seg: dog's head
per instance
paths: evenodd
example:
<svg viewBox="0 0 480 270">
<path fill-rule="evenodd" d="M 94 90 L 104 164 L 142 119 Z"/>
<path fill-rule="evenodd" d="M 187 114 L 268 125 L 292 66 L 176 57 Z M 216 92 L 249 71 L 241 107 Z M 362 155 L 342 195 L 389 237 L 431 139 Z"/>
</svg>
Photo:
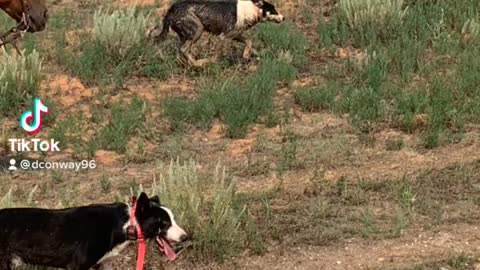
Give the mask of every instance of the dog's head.
<svg viewBox="0 0 480 270">
<path fill-rule="evenodd" d="M 155 196 L 150 198 L 144 193 L 142 193 L 137 200 L 136 217 L 138 223 L 139 223 L 145 238 L 148 239 L 156 238 L 159 245 L 162 250 L 169 259 L 176 256 L 170 244 L 183 242 L 188 239 L 188 236 L 184 230 L 176 223 L 172 211 L 166 207 L 161 205 L 159 197 Z"/>
<path fill-rule="evenodd" d="M 262 15 L 262 21 L 270 21 L 278 23 L 285 21 L 285 17 L 277 11 L 275 6 L 272 4 L 266 1 L 262 0 L 253 0 L 254 4 L 258 6 L 262 12 L 261 17 Z"/>
</svg>

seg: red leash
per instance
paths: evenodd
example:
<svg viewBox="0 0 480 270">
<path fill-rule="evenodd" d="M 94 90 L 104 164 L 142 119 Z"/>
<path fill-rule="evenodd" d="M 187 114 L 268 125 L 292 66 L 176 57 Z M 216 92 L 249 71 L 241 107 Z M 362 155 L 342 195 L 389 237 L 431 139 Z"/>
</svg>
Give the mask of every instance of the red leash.
<svg viewBox="0 0 480 270">
<path fill-rule="evenodd" d="M 133 205 L 131 213 L 130 222 L 130 227 L 134 227 L 136 230 L 136 236 L 138 240 L 139 243 L 138 248 L 138 253 L 136 270 L 143 270 L 145 260 L 146 246 L 142 231 L 140 226 L 136 220 L 135 215 L 137 204 L 137 198 L 133 196 L 132 202 L 133 200 Z"/>
</svg>

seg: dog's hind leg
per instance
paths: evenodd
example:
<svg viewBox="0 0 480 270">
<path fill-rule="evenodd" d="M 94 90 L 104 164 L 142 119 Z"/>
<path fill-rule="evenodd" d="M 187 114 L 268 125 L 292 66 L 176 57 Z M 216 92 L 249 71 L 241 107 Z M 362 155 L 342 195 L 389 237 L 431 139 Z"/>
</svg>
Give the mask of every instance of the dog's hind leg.
<svg viewBox="0 0 480 270">
<path fill-rule="evenodd" d="M 178 40 L 177 48 L 182 64 L 191 64 L 196 62 L 196 60 L 190 55 L 189 50 L 191 46 L 191 42 L 185 38 L 183 37 L 179 37 L 179 42 Z"/>
<path fill-rule="evenodd" d="M 179 40 L 180 38 L 179 46 L 179 50 L 182 56 L 187 60 L 189 64 L 199 67 L 204 65 L 208 62 L 206 59 L 196 60 L 191 56 L 190 52 L 192 45 L 198 41 L 204 31 L 204 27 L 200 19 L 192 12 L 188 16 L 188 18 L 184 21 L 182 25 L 177 25 L 177 28 L 183 28 L 179 32 Z M 188 35 L 183 34 L 188 32 Z"/>
<path fill-rule="evenodd" d="M 186 60 L 188 64 L 196 66 L 197 60 L 196 61 L 190 53 L 189 54 L 192 45 L 192 41 L 190 40 L 186 40 L 180 47 L 180 52 L 183 58 L 186 59 Z"/>
</svg>

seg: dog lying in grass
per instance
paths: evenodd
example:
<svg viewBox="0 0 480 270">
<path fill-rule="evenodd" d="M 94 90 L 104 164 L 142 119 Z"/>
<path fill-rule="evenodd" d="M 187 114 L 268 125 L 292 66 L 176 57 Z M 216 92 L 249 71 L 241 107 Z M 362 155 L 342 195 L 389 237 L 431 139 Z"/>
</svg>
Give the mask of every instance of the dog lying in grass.
<svg viewBox="0 0 480 270">
<path fill-rule="evenodd" d="M 177 225 L 171 210 L 161 205 L 158 196 L 148 198 L 146 194 L 142 193 L 135 204 L 131 206 L 123 203 L 105 204 L 100 204 L 57 210 L 53 210 L 34 208 L 16 208 L 0 210 L 0 270 L 11 270 L 23 263 L 41 266 L 46 266 L 71 270 L 82 270 L 97 269 L 106 270 L 111 269 L 111 260 L 131 244 L 135 242 L 139 231 L 144 239 L 156 239 L 160 248 L 171 262 L 177 256 L 171 247 L 171 243 L 182 242 L 188 238 L 184 230 Z"/>
<path fill-rule="evenodd" d="M 158 26 L 149 31 L 148 35 L 157 43 L 163 42 L 167 37 L 170 28 L 177 33 L 179 39 L 178 48 L 181 57 L 189 64 L 195 66 L 202 66 L 209 62 L 206 59 L 196 60 L 191 56 L 190 51 L 191 47 L 201 36 L 204 31 L 208 32 L 215 35 L 226 37 L 245 44 L 245 48 L 243 52 L 243 58 L 248 61 L 250 59 L 252 48 L 252 41 L 244 37 L 243 33 L 260 22 L 269 21 L 279 23 L 284 21 L 284 16 L 278 12 L 273 4 L 262 0 L 225 0 L 221 1 L 217 0 L 186 0 L 177 2 L 170 7 L 165 16 L 163 22 L 163 27 Z"/>
</svg>

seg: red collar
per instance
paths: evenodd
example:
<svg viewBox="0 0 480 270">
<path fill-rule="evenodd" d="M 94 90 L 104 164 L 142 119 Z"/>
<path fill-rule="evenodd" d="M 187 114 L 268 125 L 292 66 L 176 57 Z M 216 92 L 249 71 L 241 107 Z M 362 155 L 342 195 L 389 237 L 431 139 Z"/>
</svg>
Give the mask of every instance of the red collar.
<svg viewBox="0 0 480 270">
<path fill-rule="evenodd" d="M 130 215 L 130 224 L 127 228 L 127 239 L 130 240 L 138 240 L 139 243 L 138 248 L 137 261 L 137 265 L 136 270 L 143 270 L 145 259 L 146 247 L 145 240 L 143 236 L 143 233 L 139 224 L 136 219 L 137 198 L 133 196 L 132 201 L 132 207 Z"/>
</svg>

